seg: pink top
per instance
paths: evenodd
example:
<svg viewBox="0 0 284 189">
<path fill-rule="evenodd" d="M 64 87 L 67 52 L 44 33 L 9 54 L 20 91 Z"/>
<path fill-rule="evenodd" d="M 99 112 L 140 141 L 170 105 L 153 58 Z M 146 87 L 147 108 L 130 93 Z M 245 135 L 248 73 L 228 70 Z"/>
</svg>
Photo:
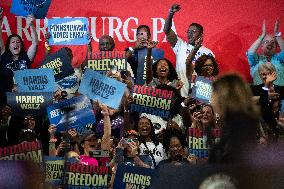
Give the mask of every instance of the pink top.
<svg viewBox="0 0 284 189">
<path fill-rule="evenodd" d="M 81 163 L 85 165 L 93 165 L 98 166 L 98 162 L 97 159 L 89 156 L 83 155 L 81 155 L 80 158 L 80 163 Z"/>
</svg>

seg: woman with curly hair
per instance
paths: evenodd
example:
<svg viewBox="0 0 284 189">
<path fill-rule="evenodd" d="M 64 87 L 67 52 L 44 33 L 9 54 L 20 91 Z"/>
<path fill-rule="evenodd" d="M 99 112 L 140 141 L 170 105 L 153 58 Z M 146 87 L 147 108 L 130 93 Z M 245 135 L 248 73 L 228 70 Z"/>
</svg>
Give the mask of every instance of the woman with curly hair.
<svg viewBox="0 0 284 189">
<path fill-rule="evenodd" d="M 217 76 L 219 72 L 219 68 L 217 63 L 214 57 L 213 56 L 204 54 L 205 55 L 202 55 L 197 59 L 195 63 L 195 67 L 194 69 L 198 76 L 202 76 L 210 78 L 211 77 L 215 77 Z"/>
<path fill-rule="evenodd" d="M 149 41 L 147 45 L 146 70 L 146 85 L 152 86 L 156 86 L 164 84 L 171 86 L 177 89 L 179 89 L 183 86 L 183 82 L 182 81 L 178 79 L 178 76 L 176 71 L 173 65 L 168 59 L 164 58 L 157 60 L 152 66 L 151 61 L 152 48 L 156 47 L 156 42 Z"/>
</svg>

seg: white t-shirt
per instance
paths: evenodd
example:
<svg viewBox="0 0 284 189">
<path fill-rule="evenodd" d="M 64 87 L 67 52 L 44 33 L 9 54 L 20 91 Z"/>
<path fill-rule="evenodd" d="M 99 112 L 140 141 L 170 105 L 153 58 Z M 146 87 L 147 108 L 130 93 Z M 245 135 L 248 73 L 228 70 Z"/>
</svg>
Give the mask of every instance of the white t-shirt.
<svg viewBox="0 0 284 189">
<path fill-rule="evenodd" d="M 160 142 L 156 147 L 155 144 L 152 142 L 146 142 L 146 146 L 147 144 L 148 150 L 147 148 L 146 148 L 145 144 L 141 143 L 140 146 L 140 155 L 147 155 L 152 158 L 148 151 L 149 149 L 153 155 L 153 156 L 155 160 L 157 166 L 159 162 L 165 159 L 167 159 L 167 154 L 166 154 L 162 144 Z M 151 164 L 154 165 L 154 163 Z"/>
<path fill-rule="evenodd" d="M 184 82 L 184 85 L 181 89 L 181 94 L 183 97 L 187 97 L 188 96 L 189 84 L 188 80 L 186 76 L 186 66 L 185 62 L 189 52 L 195 47 L 187 43 L 180 38 L 178 37 L 177 43 L 173 49 L 173 50 L 176 55 L 176 70 L 179 78 Z M 196 54 L 193 62 L 195 62 L 201 55 L 206 54 L 214 56 L 213 52 L 209 49 L 203 46 L 202 45 Z"/>
<path fill-rule="evenodd" d="M 167 121 L 162 118 L 162 117 L 154 115 L 143 113 L 139 116 L 141 117 L 145 117 L 151 120 L 152 123 L 155 129 L 155 134 L 156 134 L 163 130 L 164 129 L 166 129 L 167 125 Z M 174 116 L 172 120 L 176 122 L 181 128 L 184 128 L 183 121 L 182 117 L 178 114 Z"/>
</svg>

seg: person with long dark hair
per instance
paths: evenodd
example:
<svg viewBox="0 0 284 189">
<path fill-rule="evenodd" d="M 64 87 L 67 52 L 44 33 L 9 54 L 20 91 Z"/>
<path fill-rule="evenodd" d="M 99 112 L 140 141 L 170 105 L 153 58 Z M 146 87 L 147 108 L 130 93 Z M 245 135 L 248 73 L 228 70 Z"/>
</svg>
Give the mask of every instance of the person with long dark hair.
<svg viewBox="0 0 284 189">
<path fill-rule="evenodd" d="M 15 34 L 10 35 L 7 40 L 5 46 L 3 41 L 2 34 L 2 27 L 0 27 L 0 44 L 1 56 L 0 73 L 2 82 L 1 83 L 1 92 L 11 91 L 13 87 L 13 72 L 18 70 L 27 69 L 31 68 L 31 65 L 33 61 L 37 51 L 38 41 L 37 34 L 34 24 L 35 18 L 31 15 L 29 15 L 26 20 L 27 27 L 30 28 L 31 33 L 32 43 L 30 47 L 29 47 L 27 51 L 25 50 L 24 43 L 22 39 L 19 35 Z M 0 25 L 2 25 L 3 17 L 2 12 L 0 12 Z"/>
</svg>

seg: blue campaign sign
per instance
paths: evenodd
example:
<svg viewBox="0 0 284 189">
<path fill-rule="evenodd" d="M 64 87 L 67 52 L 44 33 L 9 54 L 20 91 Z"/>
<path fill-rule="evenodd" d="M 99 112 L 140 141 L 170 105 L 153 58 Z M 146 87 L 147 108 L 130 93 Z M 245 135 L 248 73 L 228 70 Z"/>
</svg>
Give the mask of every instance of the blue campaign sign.
<svg viewBox="0 0 284 189">
<path fill-rule="evenodd" d="M 63 182 L 64 165 L 65 163 L 64 157 L 58 157 L 44 156 L 45 170 L 45 181 L 49 183 L 52 187 L 59 186 L 64 183 Z"/>
<path fill-rule="evenodd" d="M 103 103 L 112 108 L 113 108 L 117 109 L 119 106 L 126 87 L 125 83 L 120 82 L 115 79 L 107 77 L 90 69 L 86 69 L 82 80 L 79 88 L 79 92 L 83 94 L 88 96 L 90 99 L 97 100 Z"/>
<path fill-rule="evenodd" d="M 50 54 L 44 58 L 44 59 L 41 64 L 40 68 L 49 68 L 53 69 L 54 75 L 55 80 L 56 82 L 68 76 L 73 74 L 75 72 L 71 64 L 71 59 L 69 50 L 72 50 L 68 48 L 62 48 L 60 49 L 54 53 Z"/>
<path fill-rule="evenodd" d="M 145 168 L 136 166 L 120 165 L 119 165 L 117 169 L 115 178 L 114 182 L 114 186 L 113 188 L 125 189 L 126 188 L 141 188 L 145 189 L 150 188 L 150 186 L 152 182 L 154 174 L 154 170 L 149 168 Z"/>
<path fill-rule="evenodd" d="M 53 104 L 47 107 L 47 110 L 50 123 L 56 125 L 57 131 L 63 131 L 68 127 L 67 129 L 76 128 L 76 131 L 80 134 L 91 127 L 95 122 L 95 116 L 89 99 L 85 96 L 81 95 L 81 96 L 71 98 L 58 103 Z"/>
<path fill-rule="evenodd" d="M 21 16 L 26 16 L 30 14 L 32 14 L 38 19 L 43 19 L 46 17 L 51 1 L 52 0 L 12 0 L 12 3 L 10 11 L 12 13 Z"/>
<path fill-rule="evenodd" d="M 146 80 L 146 64 L 147 50 L 145 47 L 144 49 L 138 50 L 138 61 L 137 72 L 137 76 L 135 84 L 140 85 L 144 85 Z M 153 63 L 158 60 L 162 58 L 164 58 L 164 51 L 161 49 L 155 48 L 153 49 L 152 50 L 152 57 Z"/>
<path fill-rule="evenodd" d="M 36 116 L 45 115 L 46 111 L 45 107 L 53 102 L 53 93 L 39 92 L 21 92 L 15 93 L 7 92 L 7 101 L 8 105 L 10 105 L 13 111 L 13 114 L 20 116 L 23 116 L 31 114 Z"/>
<path fill-rule="evenodd" d="M 202 76 L 198 76 L 196 79 L 196 81 L 192 91 L 193 98 L 195 98 L 200 101 L 206 103 L 210 103 L 212 91 L 212 81 Z"/>
<path fill-rule="evenodd" d="M 48 22 L 48 31 L 50 32 L 51 36 L 49 41 L 50 45 L 83 45 L 88 44 L 88 19 L 86 18 L 57 18 L 53 19 L 49 19 Z"/>
<path fill-rule="evenodd" d="M 17 85 L 17 91 L 20 92 L 55 92 L 55 82 L 54 73 L 52 69 L 46 68 L 43 68 L 39 69 L 31 69 L 19 70 L 14 72 L 14 78 L 15 82 Z"/>
</svg>

